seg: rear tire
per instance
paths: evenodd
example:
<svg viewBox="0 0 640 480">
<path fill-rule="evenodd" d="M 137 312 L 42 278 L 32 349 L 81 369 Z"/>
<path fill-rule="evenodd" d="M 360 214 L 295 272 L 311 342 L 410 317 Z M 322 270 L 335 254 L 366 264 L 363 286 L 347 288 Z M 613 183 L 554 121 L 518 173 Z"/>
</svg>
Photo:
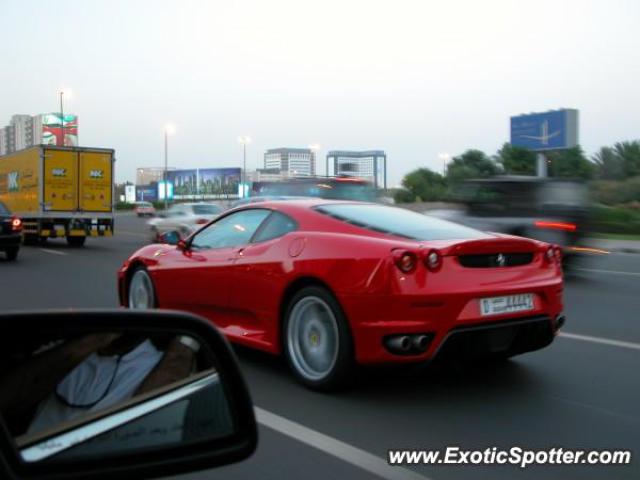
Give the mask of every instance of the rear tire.
<svg viewBox="0 0 640 480">
<path fill-rule="evenodd" d="M 335 297 L 325 288 L 318 286 L 310 286 L 301 289 L 292 297 L 286 308 L 283 325 L 283 348 L 288 363 L 296 379 L 311 389 L 322 391 L 329 391 L 341 388 L 350 380 L 355 366 L 352 339 L 347 319 Z"/>
<path fill-rule="evenodd" d="M 66 239 L 69 246 L 74 247 L 80 247 L 84 246 L 86 240 L 85 236 L 77 236 L 71 237 L 73 236 L 67 236 Z"/>
<path fill-rule="evenodd" d="M 5 251 L 6 259 L 9 261 L 14 261 L 18 258 L 19 247 L 10 247 L 12 248 L 7 248 Z"/>
</svg>

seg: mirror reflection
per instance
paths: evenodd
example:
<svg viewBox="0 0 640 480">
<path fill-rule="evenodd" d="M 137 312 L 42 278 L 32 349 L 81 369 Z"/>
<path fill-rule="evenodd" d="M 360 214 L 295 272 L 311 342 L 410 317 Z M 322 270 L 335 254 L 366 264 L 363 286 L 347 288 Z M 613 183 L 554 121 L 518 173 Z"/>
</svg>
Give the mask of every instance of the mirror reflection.
<svg viewBox="0 0 640 480">
<path fill-rule="evenodd" d="M 170 231 L 165 233 L 160 236 L 160 243 L 163 243 L 171 245 L 177 245 L 180 240 L 181 240 L 181 236 L 179 232 L 177 231 Z"/>
<path fill-rule="evenodd" d="M 209 440 L 231 435 L 233 431 L 233 421 L 213 353 L 196 339 L 185 334 L 128 331 L 95 333 L 63 338 L 52 336 L 31 339 L 28 344 L 16 345 L 7 344 L 3 348 L 0 377 L 0 411 L 21 452 L 23 459 L 30 462 L 56 458 L 99 455 L 186 442 Z"/>
</svg>

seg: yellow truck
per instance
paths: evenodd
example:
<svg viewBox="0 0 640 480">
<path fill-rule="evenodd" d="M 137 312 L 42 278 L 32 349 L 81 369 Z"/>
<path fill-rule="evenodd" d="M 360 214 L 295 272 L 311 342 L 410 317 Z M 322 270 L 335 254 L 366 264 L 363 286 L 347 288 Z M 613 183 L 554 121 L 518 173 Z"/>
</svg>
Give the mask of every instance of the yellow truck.
<svg viewBox="0 0 640 480">
<path fill-rule="evenodd" d="M 0 157 L 0 201 L 4 202 L 12 212 L 23 220 L 24 243 L 44 242 L 48 238 L 65 237 L 70 246 L 83 246 L 87 236 L 112 236 L 114 226 L 113 203 L 114 187 L 114 149 L 75 147 L 41 146 L 36 146 Z"/>
</svg>

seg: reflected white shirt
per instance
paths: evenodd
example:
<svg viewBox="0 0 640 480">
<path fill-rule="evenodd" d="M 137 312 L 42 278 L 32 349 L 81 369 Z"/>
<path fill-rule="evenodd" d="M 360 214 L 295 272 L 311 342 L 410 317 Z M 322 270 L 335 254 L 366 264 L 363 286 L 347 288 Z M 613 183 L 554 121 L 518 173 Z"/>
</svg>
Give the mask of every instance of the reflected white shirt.
<svg viewBox="0 0 640 480">
<path fill-rule="evenodd" d="M 130 398 L 147 376 L 159 362 L 164 352 L 158 351 L 150 340 L 146 340 L 134 349 L 122 356 L 118 363 L 118 356 L 101 356 L 93 353 L 71 371 L 57 386 L 57 390 L 69 403 L 77 405 L 86 405 L 100 399 L 98 403 L 89 408 L 78 408 L 65 405 L 56 397 L 55 392 L 51 394 L 40 404 L 27 432 L 31 433 L 46 429 L 84 414 L 101 410 L 107 408 Z M 105 398 L 99 398 L 106 392 Z"/>
</svg>

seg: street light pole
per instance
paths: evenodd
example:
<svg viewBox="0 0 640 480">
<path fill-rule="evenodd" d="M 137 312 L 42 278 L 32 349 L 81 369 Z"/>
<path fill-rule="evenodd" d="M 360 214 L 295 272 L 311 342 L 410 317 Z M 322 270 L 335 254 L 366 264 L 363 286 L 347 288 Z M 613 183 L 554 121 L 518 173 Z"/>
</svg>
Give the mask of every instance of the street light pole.
<svg viewBox="0 0 640 480">
<path fill-rule="evenodd" d="M 57 143 L 59 143 L 59 146 L 64 146 L 65 142 L 64 123 L 63 99 L 64 91 L 61 90 L 59 93 L 60 99 L 60 106 L 61 128 L 61 140 Z"/>
<path fill-rule="evenodd" d="M 243 142 L 243 191 L 243 199 L 245 195 L 246 173 L 246 142 Z"/>
<path fill-rule="evenodd" d="M 164 208 L 166 212 L 168 205 L 168 132 L 165 127 L 164 134 L 164 173 L 163 177 L 164 189 Z"/>
<path fill-rule="evenodd" d="M 437 156 L 443 161 L 443 169 L 442 174 L 444 178 L 446 175 L 447 167 L 447 163 L 450 159 L 451 158 L 449 153 L 441 153 Z"/>
<path fill-rule="evenodd" d="M 238 137 L 238 142 L 243 145 L 243 166 L 241 174 L 242 198 L 246 197 L 246 182 L 247 178 L 246 171 L 246 150 L 247 144 L 251 142 L 251 137 L 244 135 Z"/>
</svg>

